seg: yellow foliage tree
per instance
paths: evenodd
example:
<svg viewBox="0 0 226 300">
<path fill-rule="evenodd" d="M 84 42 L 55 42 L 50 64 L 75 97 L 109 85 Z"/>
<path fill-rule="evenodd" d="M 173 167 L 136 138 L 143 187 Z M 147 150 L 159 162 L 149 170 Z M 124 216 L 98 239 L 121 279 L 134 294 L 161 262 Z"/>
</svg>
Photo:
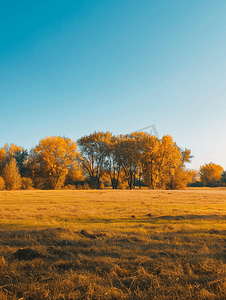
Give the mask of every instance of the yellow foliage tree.
<svg viewBox="0 0 226 300">
<path fill-rule="evenodd" d="M 135 179 L 138 172 L 139 165 L 140 161 L 140 157 L 138 149 L 138 143 L 136 139 L 135 138 L 135 134 L 131 135 L 120 136 L 120 146 L 119 150 L 120 155 L 119 155 L 122 165 L 123 172 L 124 176 L 124 180 L 126 180 L 130 189 L 133 189 L 135 185 Z"/>
<path fill-rule="evenodd" d="M 105 177 L 107 177 L 107 174 L 111 182 L 111 185 L 113 189 L 117 189 L 120 182 L 120 177 L 122 170 L 122 162 L 120 154 L 120 137 L 118 136 L 112 136 L 107 146 L 106 157 L 105 163 L 104 166 L 106 170 Z"/>
<path fill-rule="evenodd" d="M 148 135 L 147 134 L 144 138 L 143 143 L 142 162 L 143 166 L 144 179 L 147 186 L 152 189 L 156 188 L 157 185 L 159 181 L 159 172 L 158 168 L 159 152 L 160 142 L 157 137 Z"/>
<path fill-rule="evenodd" d="M 5 181 L 3 177 L 1 175 L 0 178 L 0 190 L 3 190 L 5 187 Z"/>
<path fill-rule="evenodd" d="M 204 185 L 214 187 L 214 186 L 218 186 L 220 184 L 222 172 L 223 172 L 223 168 L 219 165 L 213 163 L 209 163 L 209 164 L 202 165 L 199 170 L 200 180 Z"/>
<path fill-rule="evenodd" d="M 44 184 L 45 189 L 60 189 L 64 185 L 65 177 L 68 172 L 69 168 L 73 168 L 77 165 L 77 161 L 78 155 L 76 143 L 70 139 L 58 136 L 53 136 L 42 139 L 33 151 L 34 153 L 34 171 L 38 171 L 40 176 L 45 179 Z"/>
<path fill-rule="evenodd" d="M 182 165 L 175 169 L 175 171 L 174 175 L 171 175 L 171 177 L 167 186 L 168 189 L 172 189 L 176 190 L 181 189 L 186 189 L 187 185 L 191 178 L 190 172 L 189 171 L 185 169 L 183 165 Z"/>
<path fill-rule="evenodd" d="M 143 144 L 143 148 L 140 152 L 142 156 L 142 162 L 144 178 L 146 185 L 152 189 L 156 188 L 169 189 L 182 189 L 186 188 L 187 183 L 190 178 L 189 172 L 185 170 L 185 163 L 190 161 L 191 157 L 191 151 L 187 149 L 181 150 L 173 140 L 170 135 L 163 136 L 163 137 L 160 141 L 156 136 L 145 135 L 142 142 Z"/>
<path fill-rule="evenodd" d="M 5 181 L 5 185 L 7 190 L 16 190 L 21 188 L 21 178 L 18 167 L 17 166 L 16 159 L 14 158 L 12 158 L 10 162 L 6 164 L 3 173 L 3 177 Z"/>
<path fill-rule="evenodd" d="M 33 183 L 31 178 L 23 177 L 22 180 L 21 188 L 25 190 L 32 189 L 33 187 Z"/>
<path fill-rule="evenodd" d="M 20 174 L 23 175 L 25 174 L 27 170 L 26 165 L 28 156 L 28 152 L 22 147 L 16 145 L 12 143 L 10 146 L 7 144 L 5 144 L 3 148 L 0 149 L 0 173 L 1 175 L 6 164 L 10 162 L 12 158 L 15 158 L 17 163 L 17 166 L 19 169 Z"/>
<path fill-rule="evenodd" d="M 108 151 L 108 146 L 110 145 L 111 141 L 112 134 L 109 132 L 103 133 L 105 132 L 93 132 L 95 133 L 88 135 L 90 136 L 85 136 L 81 138 L 77 141 L 81 154 L 81 162 L 83 166 L 84 171 L 88 178 L 89 183 L 92 188 L 100 188 L 100 180 L 103 174 L 107 155 Z"/>
<path fill-rule="evenodd" d="M 78 165 L 74 166 L 76 167 L 72 167 L 68 169 L 68 172 L 66 176 L 65 184 L 70 185 L 74 185 L 79 183 L 84 182 L 84 176 L 82 168 Z"/>
</svg>

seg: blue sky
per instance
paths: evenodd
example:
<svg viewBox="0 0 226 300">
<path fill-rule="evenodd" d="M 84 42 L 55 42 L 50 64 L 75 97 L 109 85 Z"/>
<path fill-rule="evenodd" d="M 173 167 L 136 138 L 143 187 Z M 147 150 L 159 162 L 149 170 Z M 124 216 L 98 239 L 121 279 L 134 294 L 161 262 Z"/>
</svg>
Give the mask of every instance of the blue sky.
<svg viewBox="0 0 226 300">
<path fill-rule="evenodd" d="M 144 0 L 100 1 L 43 0 L 37 1 L 23 1 L 2 1 L 0 12 L 0 100 L 1 108 L 0 129 L 0 148 L 6 143 L 14 143 L 27 149 L 36 146 L 43 137 L 54 135 L 64 135 L 76 140 L 95 131 L 109 131 L 114 134 L 129 133 L 152 124 L 156 125 L 160 137 L 169 133 L 180 147 L 191 149 L 194 156 L 193 162 L 187 167 L 198 169 L 201 164 L 212 162 L 222 165 L 226 170 L 226 2 L 222 0 L 175 1 L 169 0 L 148 1 Z"/>
</svg>

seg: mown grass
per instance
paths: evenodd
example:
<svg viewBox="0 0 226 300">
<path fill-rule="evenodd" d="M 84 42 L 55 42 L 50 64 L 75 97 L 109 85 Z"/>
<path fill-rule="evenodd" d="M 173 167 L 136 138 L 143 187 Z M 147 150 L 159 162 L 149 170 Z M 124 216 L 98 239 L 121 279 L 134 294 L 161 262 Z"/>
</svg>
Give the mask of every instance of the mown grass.
<svg viewBox="0 0 226 300">
<path fill-rule="evenodd" d="M 104 190 L 100 191 L 34 191 L 0 192 L 0 299 L 41 299 L 107 299 L 226 299 L 226 190 L 220 189 L 200 190 L 181 191 L 151 191 L 147 190 L 121 191 Z"/>
</svg>

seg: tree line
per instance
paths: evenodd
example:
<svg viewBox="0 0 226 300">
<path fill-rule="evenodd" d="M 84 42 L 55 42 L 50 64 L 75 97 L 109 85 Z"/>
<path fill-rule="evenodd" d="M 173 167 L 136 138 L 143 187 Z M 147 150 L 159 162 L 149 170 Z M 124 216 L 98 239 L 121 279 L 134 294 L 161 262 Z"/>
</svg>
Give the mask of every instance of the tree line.
<svg viewBox="0 0 226 300">
<path fill-rule="evenodd" d="M 185 189 L 188 183 L 193 183 L 197 180 L 198 172 L 186 169 L 185 164 L 191 161 L 192 157 L 190 149 L 182 149 L 175 143 L 170 135 L 166 135 L 161 139 L 143 132 L 137 132 L 126 135 L 121 135 L 115 136 L 108 132 L 95 132 L 89 135 L 81 137 L 77 142 L 73 141 L 69 138 L 57 136 L 46 137 L 40 141 L 38 145 L 33 148 L 29 151 L 19 146 L 7 144 L 0 149 L 0 189 L 14 190 L 19 189 L 45 189 L 102 188 L 106 186 L 114 188 L 127 188 L 132 189 L 136 186 L 141 187 L 146 186 L 152 189 Z"/>
</svg>

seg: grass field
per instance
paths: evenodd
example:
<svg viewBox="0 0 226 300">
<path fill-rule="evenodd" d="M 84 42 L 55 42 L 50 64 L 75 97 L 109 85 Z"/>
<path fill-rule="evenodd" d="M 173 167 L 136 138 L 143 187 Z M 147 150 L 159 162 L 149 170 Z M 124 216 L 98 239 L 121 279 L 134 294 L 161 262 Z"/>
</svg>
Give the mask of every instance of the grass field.
<svg viewBox="0 0 226 300">
<path fill-rule="evenodd" d="M 197 189 L 182 191 L 121 190 L 29 191 L 0 192 L 0 299 L 40 300 L 45 299 L 107 299 L 226 299 L 226 189 Z"/>
</svg>

